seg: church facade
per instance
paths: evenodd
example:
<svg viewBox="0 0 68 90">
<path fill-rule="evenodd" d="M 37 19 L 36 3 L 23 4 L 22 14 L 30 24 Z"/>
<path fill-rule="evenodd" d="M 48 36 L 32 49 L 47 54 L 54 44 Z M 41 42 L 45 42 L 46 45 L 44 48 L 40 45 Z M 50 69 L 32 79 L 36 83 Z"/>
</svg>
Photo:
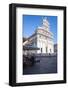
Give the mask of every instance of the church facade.
<svg viewBox="0 0 68 90">
<path fill-rule="evenodd" d="M 28 40 L 30 43 L 26 45 L 34 46 L 32 47 L 38 47 L 39 49 L 40 50 L 35 50 L 35 53 L 54 53 L 54 40 L 53 42 L 54 39 L 53 34 L 50 30 L 50 24 L 47 19 L 48 18 L 44 18 L 42 21 L 42 26 L 41 27 L 37 27 L 37 28 L 33 34 L 28 38 Z"/>
</svg>

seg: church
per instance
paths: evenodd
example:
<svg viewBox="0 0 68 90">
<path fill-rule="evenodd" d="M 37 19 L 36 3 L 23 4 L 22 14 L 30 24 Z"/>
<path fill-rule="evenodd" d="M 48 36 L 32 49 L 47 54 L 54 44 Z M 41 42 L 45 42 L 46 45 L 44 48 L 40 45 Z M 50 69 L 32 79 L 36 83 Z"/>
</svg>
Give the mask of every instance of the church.
<svg viewBox="0 0 68 90">
<path fill-rule="evenodd" d="M 47 18 L 45 16 L 42 21 L 42 26 L 37 27 L 33 34 L 30 36 L 26 42 L 24 42 L 24 46 L 32 47 L 39 48 L 39 50 L 33 50 L 34 53 L 54 53 L 54 38 L 53 34 L 50 30 L 50 24 Z"/>
</svg>

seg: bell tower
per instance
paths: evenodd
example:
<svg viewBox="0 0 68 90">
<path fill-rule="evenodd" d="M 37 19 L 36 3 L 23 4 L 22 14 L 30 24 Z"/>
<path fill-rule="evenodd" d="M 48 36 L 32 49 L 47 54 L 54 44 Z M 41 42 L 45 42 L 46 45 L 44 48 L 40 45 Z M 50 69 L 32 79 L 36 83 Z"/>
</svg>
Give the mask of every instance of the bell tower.
<svg viewBox="0 0 68 90">
<path fill-rule="evenodd" d="M 50 29 L 50 25 L 48 21 L 48 19 L 49 18 L 45 17 L 43 19 L 43 28 L 44 26 L 45 30 L 49 30 Z"/>
</svg>

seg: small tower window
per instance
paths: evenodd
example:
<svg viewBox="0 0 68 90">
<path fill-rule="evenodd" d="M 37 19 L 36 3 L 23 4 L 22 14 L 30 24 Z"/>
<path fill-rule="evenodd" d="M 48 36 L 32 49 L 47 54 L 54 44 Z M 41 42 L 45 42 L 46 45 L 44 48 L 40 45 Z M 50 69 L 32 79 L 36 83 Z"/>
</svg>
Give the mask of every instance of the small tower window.
<svg viewBox="0 0 68 90">
<path fill-rule="evenodd" d="M 41 34 L 39 37 L 41 38 Z"/>
</svg>

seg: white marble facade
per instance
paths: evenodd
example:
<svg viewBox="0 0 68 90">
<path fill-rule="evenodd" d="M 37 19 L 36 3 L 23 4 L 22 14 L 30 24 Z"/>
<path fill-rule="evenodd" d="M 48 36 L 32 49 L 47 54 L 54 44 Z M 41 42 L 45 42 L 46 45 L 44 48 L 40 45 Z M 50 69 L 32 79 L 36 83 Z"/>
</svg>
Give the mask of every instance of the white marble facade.
<svg viewBox="0 0 68 90">
<path fill-rule="evenodd" d="M 37 28 L 33 34 L 33 36 L 32 34 L 29 38 L 30 43 L 31 41 L 31 45 L 37 47 L 41 49 L 34 52 L 38 53 L 54 53 L 54 45 L 53 38 L 54 40 L 53 35 L 53 34 L 50 30 L 50 24 L 47 19 L 48 18 L 44 18 L 43 21 L 42 26 Z"/>
</svg>

